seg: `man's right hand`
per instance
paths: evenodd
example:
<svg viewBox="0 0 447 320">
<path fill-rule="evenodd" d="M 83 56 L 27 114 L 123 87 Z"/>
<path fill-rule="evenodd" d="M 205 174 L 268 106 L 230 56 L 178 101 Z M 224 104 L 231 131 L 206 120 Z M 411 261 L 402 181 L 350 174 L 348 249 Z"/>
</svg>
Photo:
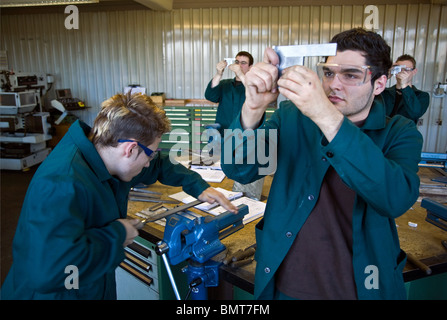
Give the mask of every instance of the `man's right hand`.
<svg viewBox="0 0 447 320">
<path fill-rule="evenodd" d="M 224 71 L 227 66 L 227 62 L 224 60 L 221 61 L 217 63 L 219 64 L 216 65 L 216 69 L 218 74 L 222 75 Z"/>
<path fill-rule="evenodd" d="M 141 228 L 141 221 L 138 219 L 116 219 L 121 223 L 122 223 L 126 231 L 126 238 L 124 244 L 123 242 L 123 247 L 125 247 L 132 243 L 133 243 L 135 237 L 139 235 L 138 229 L 139 225 Z"/>
<path fill-rule="evenodd" d="M 279 57 L 272 48 L 266 48 L 263 61 L 253 66 L 245 75 L 243 82 L 246 89 L 246 99 L 241 112 L 241 122 L 243 129 L 253 129 L 257 127 L 268 105 L 273 101 L 277 99 L 279 92 L 277 88 L 278 72 Z"/>
<path fill-rule="evenodd" d="M 226 67 L 227 67 L 227 63 L 225 60 L 221 60 L 216 66 L 216 69 L 217 71 L 213 78 L 212 79 L 211 88 L 214 88 L 219 85 L 221 78 L 222 80 L 223 73 Z"/>
<path fill-rule="evenodd" d="M 411 71 L 406 71 L 404 70 L 400 72 L 396 75 L 396 88 L 399 89 L 403 89 L 407 87 L 408 86 L 412 87 L 412 80 L 414 75 L 415 75 L 417 71 L 416 69 Z"/>
</svg>

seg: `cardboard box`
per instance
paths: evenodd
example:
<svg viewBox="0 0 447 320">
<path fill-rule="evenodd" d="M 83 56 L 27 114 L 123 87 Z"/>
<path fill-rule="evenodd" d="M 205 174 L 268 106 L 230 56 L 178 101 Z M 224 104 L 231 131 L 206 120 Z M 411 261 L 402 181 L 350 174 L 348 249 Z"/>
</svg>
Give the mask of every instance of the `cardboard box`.
<svg viewBox="0 0 447 320">
<path fill-rule="evenodd" d="M 186 102 L 186 100 L 184 99 L 166 99 L 164 103 L 165 106 L 185 106 Z"/>
<path fill-rule="evenodd" d="M 155 92 L 150 95 L 152 96 L 150 96 L 153 102 L 158 105 L 163 105 L 165 101 L 166 98 L 165 93 L 159 92 Z"/>
</svg>

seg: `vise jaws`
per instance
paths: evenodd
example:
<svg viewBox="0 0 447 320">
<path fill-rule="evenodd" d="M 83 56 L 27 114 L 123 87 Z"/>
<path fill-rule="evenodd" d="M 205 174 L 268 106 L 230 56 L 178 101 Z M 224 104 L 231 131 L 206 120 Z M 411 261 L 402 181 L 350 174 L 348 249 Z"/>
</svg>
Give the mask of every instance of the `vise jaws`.
<svg viewBox="0 0 447 320">
<path fill-rule="evenodd" d="M 157 253 L 161 255 L 165 264 L 176 297 L 180 300 L 180 296 L 170 269 L 169 264 L 176 265 L 188 259 L 189 264 L 186 270 L 191 289 L 191 283 L 195 283 L 195 294 L 192 298 L 199 299 L 205 299 L 207 294 L 206 287 L 218 286 L 218 269 L 221 264 L 210 259 L 226 249 L 220 240 L 243 228 L 243 218 L 249 211 L 247 205 L 239 205 L 237 214 L 228 211 L 214 217 L 199 217 L 193 220 L 184 217 L 178 214 L 174 214 L 170 215 L 166 222 L 163 240 L 157 243 Z"/>
<path fill-rule="evenodd" d="M 446 231 L 447 231 L 447 206 L 444 205 L 440 203 L 427 198 L 423 198 L 421 202 L 421 207 L 425 208 L 427 211 L 426 221 Z"/>
<path fill-rule="evenodd" d="M 244 217 L 248 212 L 248 206 L 242 205 L 238 207 L 238 213 L 236 214 L 228 211 L 214 217 L 201 217 L 191 220 L 177 214 L 171 215 L 167 220 L 165 228 L 163 241 L 169 249 L 167 255 L 171 263 L 175 265 L 188 259 L 203 263 L 224 250 L 225 246 L 219 241 L 222 239 L 244 227 L 242 221 Z"/>
<path fill-rule="evenodd" d="M 447 153 L 439 153 L 421 152 L 421 160 L 418 165 L 421 167 L 425 167 L 438 168 L 442 169 L 447 172 Z"/>
</svg>

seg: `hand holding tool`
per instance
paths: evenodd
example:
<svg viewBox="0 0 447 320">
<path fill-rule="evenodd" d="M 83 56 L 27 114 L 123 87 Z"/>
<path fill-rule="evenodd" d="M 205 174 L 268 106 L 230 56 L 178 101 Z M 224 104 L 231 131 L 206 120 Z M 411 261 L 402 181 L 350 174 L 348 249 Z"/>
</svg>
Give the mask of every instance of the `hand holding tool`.
<svg viewBox="0 0 447 320">
<path fill-rule="evenodd" d="M 304 65 L 304 58 L 312 56 L 336 56 L 337 44 L 335 43 L 329 43 L 327 44 L 315 44 L 301 45 L 279 46 L 273 46 L 274 51 L 276 52 L 278 56 L 280 61 L 278 67 L 280 72 L 286 68 L 291 66 L 298 65 Z"/>
</svg>

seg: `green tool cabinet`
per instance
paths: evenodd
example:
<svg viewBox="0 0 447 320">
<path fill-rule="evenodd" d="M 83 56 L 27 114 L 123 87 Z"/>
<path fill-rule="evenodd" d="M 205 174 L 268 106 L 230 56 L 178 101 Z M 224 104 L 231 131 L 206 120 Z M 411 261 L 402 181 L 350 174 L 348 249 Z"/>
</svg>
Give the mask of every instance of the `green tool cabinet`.
<svg viewBox="0 0 447 320">
<path fill-rule="evenodd" d="M 117 300 L 176 300 L 174 292 L 161 256 L 156 254 L 156 245 L 141 237 L 137 237 L 131 245 L 125 248 L 125 259 L 116 270 L 117 296 Z M 188 289 L 186 275 L 180 271 L 187 263 L 183 263 L 175 266 L 171 266 L 172 271 L 179 291 L 182 298 L 184 298 Z"/>
<path fill-rule="evenodd" d="M 158 147 L 164 152 L 175 151 L 175 152 L 190 149 L 191 134 L 192 130 L 191 121 L 191 108 L 187 107 L 166 107 L 165 110 L 167 115 L 171 122 L 171 132 L 167 133 L 162 136 L 162 140 Z"/>
<path fill-rule="evenodd" d="M 187 152 L 191 151 L 199 155 L 200 151 L 204 149 L 208 142 L 208 137 L 204 133 L 206 125 L 215 123 L 217 108 L 217 106 L 194 105 L 192 106 L 165 106 L 164 109 L 171 122 L 171 132 L 167 133 L 162 136 L 162 140 L 159 147 L 163 152 L 177 152 L 180 157 L 182 151 Z M 273 107 L 266 110 L 266 117 L 268 120 L 275 110 Z"/>
<path fill-rule="evenodd" d="M 167 133 L 162 136 L 162 140 L 159 147 L 164 152 L 178 152 L 180 156 L 180 151 L 187 152 L 190 150 L 197 153 L 205 147 L 207 143 L 207 137 L 203 133 L 205 129 L 204 126 L 207 124 L 215 123 L 217 107 L 209 106 L 165 106 L 164 109 L 171 122 L 171 132 Z"/>
</svg>

